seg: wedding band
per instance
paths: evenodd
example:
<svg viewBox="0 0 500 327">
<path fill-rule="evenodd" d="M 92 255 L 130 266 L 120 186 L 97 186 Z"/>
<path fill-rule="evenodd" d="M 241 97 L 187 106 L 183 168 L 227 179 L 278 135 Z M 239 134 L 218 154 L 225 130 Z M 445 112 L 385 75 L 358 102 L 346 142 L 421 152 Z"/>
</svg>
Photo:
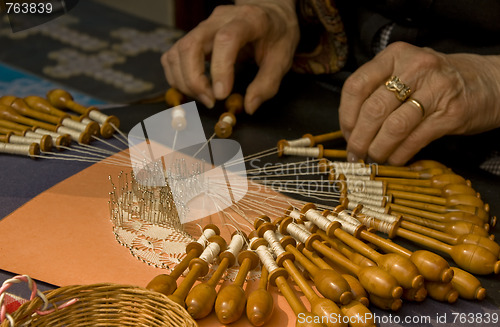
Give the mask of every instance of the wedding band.
<svg viewBox="0 0 500 327">
<path fill-rule="evenodd" d="M 388 90 L 394 92 L 397 99 L 401 101 L 402 102 L 406 101 L 412 92 L 411 88 L 405 84 L 396 76 L 391 76 L 391 78 L 390 79 L 386 81 L 385 85 Z"/>
<path fill-rule="evenodd" d="M 408 101 L 412 103 L 418 107 L 420 110 L 423 118 L 425 115 L 425 110 L 422 104 L 418 101 L 412 98 L 411 97 Z"/>
</svg>

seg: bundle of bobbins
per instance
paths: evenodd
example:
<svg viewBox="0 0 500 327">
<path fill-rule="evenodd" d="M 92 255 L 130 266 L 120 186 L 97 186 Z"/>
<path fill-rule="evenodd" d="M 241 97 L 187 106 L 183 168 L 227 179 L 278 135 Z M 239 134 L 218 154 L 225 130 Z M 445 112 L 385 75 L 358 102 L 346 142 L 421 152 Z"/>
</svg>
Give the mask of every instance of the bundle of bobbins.
<svg viewBox="0 0 500 327">
<path fill-rule="evenodd" d="M 119 119 L 115 116 L 106 115 L 93 106 L 87 108 L 75 102 L 71 94 L 61 89 L 55 89 L 48 92 L 45 98 L 38 96 L 28 96 L 22 99 L 12 95 L 7 95 L 0 97 L 0 153 L 29 156 L 35 158 L 44 153 L 51 152 L 54 148 L 60 150 L 70 147 L 73 142 L 80 144 L 87 145 L 100 138 L 110 138 L 118 129 L 120 125 Z"/>
<path fill-rule="evenodd" d="M 321 160 L 317 163 L 321 172 L 329 175 L 340 195 L 339 205 L 325 210 L 323 206 L 307 203 L 301 207 L 289 207 L 274 221 L 264 215 L 255 219 L 254 230 L 247 237 L 238 232 L 239 242 L 232 241 L 224 252 L 224 242 L 206 238 L 204 246 L 216 242 L 217 246 L 199 258 L 183 265 L 192 269 L 181 284 L 181 296 L 171 295 L 173 300 L 186 307 L 194 319 L 202 319 L 213 311 L 221 323 L 228 324 L 241 318 L 245 312 L 245 300 L 247 319 L 255 326 L 265 325 L 273 313 L 272 288 L 277 287 L 296 315 L 304 318 L 297 321 L 296 326 L 324 326 L 373 326 L 375 321 L 355 320 L 356 315 L 367 317 L 371 306 L 390 311 L 397 311 L 404 305 L 423 301 L 428 297 L 438 301 L 454 303 L 459 297 L 468 300 L 483 300 L 486 296 L 486 290 L 474 275 L 498 274 L 500 270 L 500 247 L 487 232 L 496 222 L 496 217 L 489 217 L 489 207 L 472 188 L 470 182 L 435 161 L 420 161 L 406 167 L 375 166 L 362 163 L 335 162 Z M 245 277 L 250 269 L 262 270 L 262 278 L 258 289 L 246 299 L 243 287 Z M 241 269 L 234 283 L 215 290 L 226 269 L 235 264 L 237 257 Z M 193 275 L 203 276 L 211 263 L 217 267 L 208 281 L 199 284 L 190 290 L 194 282 Z M 413 252 L 390 239 L 395 237 L 407 239 L 422 248 Z M 292 280 L 305 296 L 310 306 L 303 303 L 291 286 Z M 163 288 L 156 277 L 147 287 L 151 289 Z M 457 267 L 449 266 L 453 260 Z"/>
</svg>

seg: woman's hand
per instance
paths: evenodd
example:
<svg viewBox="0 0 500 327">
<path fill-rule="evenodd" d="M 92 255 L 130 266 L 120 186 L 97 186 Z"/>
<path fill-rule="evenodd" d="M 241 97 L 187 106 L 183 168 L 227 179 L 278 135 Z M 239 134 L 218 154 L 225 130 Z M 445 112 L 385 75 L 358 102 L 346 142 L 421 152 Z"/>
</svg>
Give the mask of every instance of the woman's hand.
<svg viewBox="0 0 500 327">
<path fill-rule="evenodd" d="M 247 45 L 251 46 L 259 70 L 255 78 L 247 88 L 244 103 L 246 111 L 251 114 L 265 101 L 277 93 L 281 81 L 286 72 L 290 69 L 295 51 L 299 40 L 299 31 L 294 0 L 240 0 L 234 5 L 217 7 L 209 18 L 201 23 L 181 39 L 168 51 L 162 57 L 162 64 L 169 84 L 185 94 L 201 100 L 207 107 L 213 107 L 215 99 L 224 99 L 230 94 L 234 83 L 234 66 L 240 50 Z M 210 80 L 205 74 L 205 58 L 211 53 Z"/>
<path fill-rule="evenodd" d="M 481 132 L 500 126 L 500 56 L 485 56 L 469 54 L 442 54 L 427 48 L 420 48 L 401 42 L 390 45 L 372 60 L 361 67 L 346 80 L 342 91 L 339 111 L 341 128 L 348 142 L 348 160 L 366 159 L 394 165 L 402 165 L 422 148 L 434 140 L 448 134 L 469 134 Z M 385 84 L 392 76 L 396 76 L 413 91 L 405 103 L 397 99 L 394 92 L 387 89 Z M 422 110 L 411 99 L 421 104 Z"/>
</svg>

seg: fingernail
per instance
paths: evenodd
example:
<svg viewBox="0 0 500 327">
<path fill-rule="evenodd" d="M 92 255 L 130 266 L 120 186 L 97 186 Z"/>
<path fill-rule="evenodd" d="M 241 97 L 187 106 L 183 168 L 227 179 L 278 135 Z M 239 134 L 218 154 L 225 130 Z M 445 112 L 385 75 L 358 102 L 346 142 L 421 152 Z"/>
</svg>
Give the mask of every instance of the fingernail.
<svg viewBox="0 0 500 327">
<path fill-rule="evenodd" d="M 359 158 L 357 155 L 351 152 L 348 152 L 347 155 L 347 161 L 352 162 L 358 162 Z"/>
<path fill-rule="evenodd" d="M 260 105 L 261 105 L 262 101 L 260 97 L 256 97 L 250 101 L 250 105 L 246 108 L 246 112 L 251 115 L 257 110 Z"/>
<path fill-rule="evenodd" d="M 216 98 L 221 99 L 224 97 L 224 87 L 222 83 L 223 82 L 216 82 L 214 85 L 214 94 Z"/>
<path fill-rule="evenodd" d="M 211 98 L 204 94 L 201 94 L 199 97 L 200 100 L 207 108 L 212 109 L 214 106 L 214 100 L 211 99 Z"/>
</svg>

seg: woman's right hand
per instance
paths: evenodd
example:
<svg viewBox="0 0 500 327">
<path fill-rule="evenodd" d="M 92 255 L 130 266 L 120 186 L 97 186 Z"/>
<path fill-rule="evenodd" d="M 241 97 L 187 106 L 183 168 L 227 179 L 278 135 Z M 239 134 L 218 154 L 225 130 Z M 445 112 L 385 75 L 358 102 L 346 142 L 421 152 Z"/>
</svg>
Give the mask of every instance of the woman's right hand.
<svg viewBox="0 0 500 327">
<path fill-rule="evenodd" d="M 234 5 L 220 6 L 215 9 L 209 18 L 202 22 L 171 47 L 162 57 L 162 63 L 168 83 L 181 92 L 199 100 L 208 107 L 213 107 L 215 100 L 220 100 L 225 98 L 231 93 L 234 82 L 234 66 L 241 49 L 247 45 L 252 46 L 253 55 L 259 68 L 257 75 L 247 88 L 244 101 L 245 109 L 247 113 L 253 114 L 263 102 L 276 94 L 283 77 L 290 68 L 300 35 L 295 7 L 295 0 L 240 0 Z M 211 80 L 205 75 L 205 58 L 211 54 L 210 74 Z"/>
</svg>

